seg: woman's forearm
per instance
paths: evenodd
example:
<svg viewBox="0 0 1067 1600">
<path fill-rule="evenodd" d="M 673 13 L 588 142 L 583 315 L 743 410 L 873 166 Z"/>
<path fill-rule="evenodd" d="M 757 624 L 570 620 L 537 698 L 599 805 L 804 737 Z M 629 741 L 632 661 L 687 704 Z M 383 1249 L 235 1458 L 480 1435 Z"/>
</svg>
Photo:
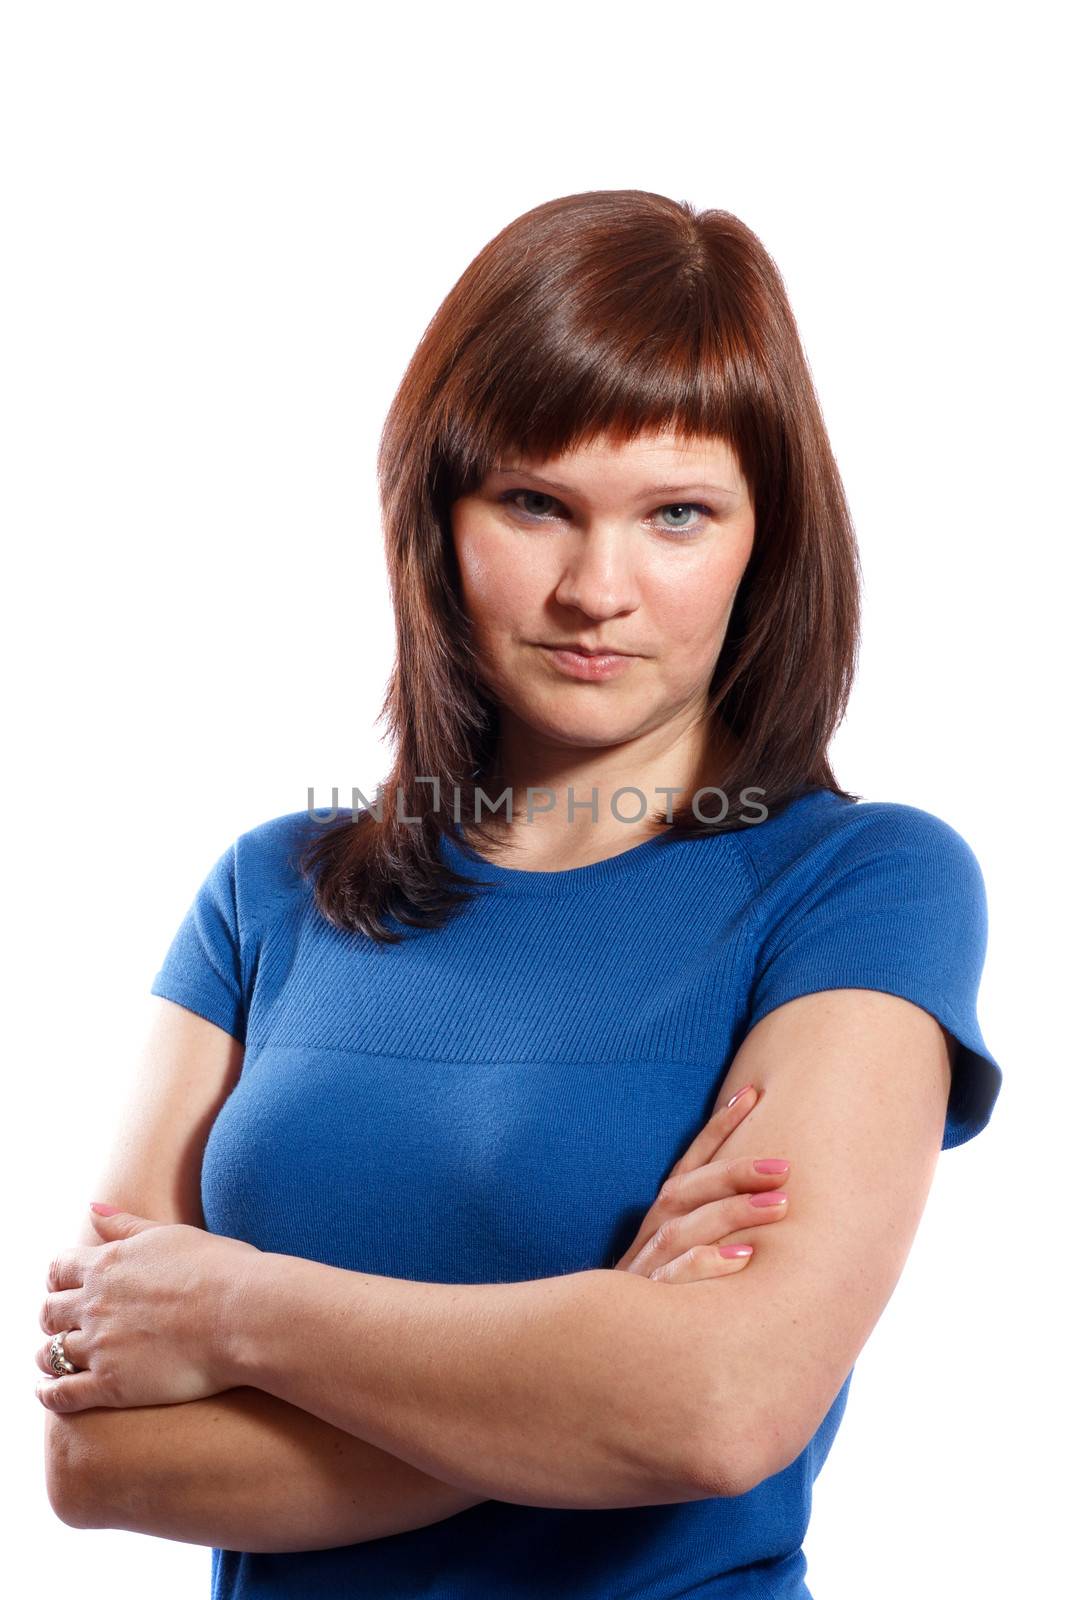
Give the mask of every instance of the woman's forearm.
<svg viewBox="0 0 1067 1600">
<path fill-rule="evenodd" d="M 636 1274 L 599 1269 L 525 1282 L 494 1284 L 427 1283 L 348 1271 L 298 1257 L 261 1251 L 230 1285 L 231 1300 L 217 1321 L 224 1341 L 218 1368 L 229 1384 L 251 1384 L 476 1495 L 534 1506 L 592 1509 L 676 1503 L 735 1491 L 737 1439 L 723 1439 L 712 1400 L 716 1319 L 710 1315 L 709 1283 L 668 1286 Z"/>
<path fill-rule="evenodd" d="M 50 1496 L 57 1513 L 77 1527 L 117 1528 L 195 1544 L 251 1552 L 314 1550 L 379 1538 L 438 1522 L 480 1502 L 484 1498 L 440 1481 L 384 1451 L 262 1391 L 241 1386 L 192 1403 L 127 1409 L 97 1408 L 65 1415 L 46 1414 Z"/>
</svg>

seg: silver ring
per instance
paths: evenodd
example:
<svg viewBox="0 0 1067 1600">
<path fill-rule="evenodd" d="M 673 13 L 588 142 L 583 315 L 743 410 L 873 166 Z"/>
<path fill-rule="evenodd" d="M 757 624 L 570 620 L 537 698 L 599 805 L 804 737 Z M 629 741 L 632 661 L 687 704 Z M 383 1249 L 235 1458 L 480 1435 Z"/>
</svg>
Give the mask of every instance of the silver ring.
<svg viewBox="0 0 1067 1600">
<path fill-rule="evenodd" d="M 66 1355 L 63 1342 L 65 1337 L 65 1333 L 59 1333 L 52 1336 L 49 1348 L 49 1364 L 54 1375 L 59 1376 L 74 1373 L 80 1370 L 70 1361 Z"/>
</svg>

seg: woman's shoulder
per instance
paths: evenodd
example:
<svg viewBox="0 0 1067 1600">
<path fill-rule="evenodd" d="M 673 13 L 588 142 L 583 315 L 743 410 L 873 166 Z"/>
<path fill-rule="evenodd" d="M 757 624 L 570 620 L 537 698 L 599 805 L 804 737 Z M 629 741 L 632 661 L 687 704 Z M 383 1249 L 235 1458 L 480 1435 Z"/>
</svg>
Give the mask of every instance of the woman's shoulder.
<svg viewBox="0 0 1067 1600">
<path fill-rule="evenodd" d="M 308 846 L 339 816 L 335 810 L 326 815 L 304 809 L 271 817 L 240 833 L 231 847 L 235 891 L 239 918 L 245 927 L 260 925 L 289 905 L 306 899 L 312 892 L 311 882 L 301 865 L 301 859 Z"/>
<path fill-rule="evenodd" d="M 888 800 L 851 800 L 825 788 L 806 793 L 765 819 L 747 826 L 738 836 L 758 880 L 765 885 L 784 874 L 823 879 L 827 873 L 886 863 L 898 871 L 906 867 L 972 878 L 980 871 L 973 849 L 957 828 L 939 815 L 913 804 Z"/>
<path fill-rule="evenodd" d="M 988 920 L 984 878 L 973 849 L 954 825 L 922 807 L 892 801 L 852 801 L 825 790 L 805 798 L 749 829 L 746 844 L 758 883 L 748 910 L 756 955 L 748 1024 L 752 1028 L 773 1008 L 803 994 L 845 988 L 880 990 L 904 998 L 933 1015 L 963 1046 L 956 1063 L 942 1149 L 971 1138 L 987 1123 L 1001 1083 L 1001 1067 L 985 1043 L 976 1010 L 987 945 Z"/>
</svg>

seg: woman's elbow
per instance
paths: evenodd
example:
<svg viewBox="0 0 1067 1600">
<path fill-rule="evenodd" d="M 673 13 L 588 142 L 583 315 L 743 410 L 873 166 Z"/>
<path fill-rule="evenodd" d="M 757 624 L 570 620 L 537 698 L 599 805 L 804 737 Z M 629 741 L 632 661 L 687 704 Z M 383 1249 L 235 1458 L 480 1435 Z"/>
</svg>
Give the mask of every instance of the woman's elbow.
<svg viewBox="0 0 1067 1600">
<path fill-rule="evenodd" d="M 759 1368 L 750 1374 L 727 1362 L 727 1346 L 719 1344 L 722 1371 L 709 1385 L 711 1395 L 689 1429 L 692 1438 L 704 1441 L 703 1458 L 696 1463 L 695 1480 L 703 1498 L 740 1498 L 792 1463 L 804 1447 L 805 1440 L 794 1443 L 795 1395 L 789 1404 L 776 1402 L 774 1385 L 766 1375 L 773 1363 L 762 1361 L 762 1380 Z"/>
<path fill-rule="evenodd" d="M 46 1416 L 45 1461 L 46 1491 L 51 1508 L 60 1521 L 73 1528 L 92 1528 L 106 1525 L 100 1519 L 96 1492 L 101 1482 L 109 1479 L 99 1456 L 99 1449 L 91 1437 L 91 1412 L 60 1415 L 49 1412 Z"/>
</svg>

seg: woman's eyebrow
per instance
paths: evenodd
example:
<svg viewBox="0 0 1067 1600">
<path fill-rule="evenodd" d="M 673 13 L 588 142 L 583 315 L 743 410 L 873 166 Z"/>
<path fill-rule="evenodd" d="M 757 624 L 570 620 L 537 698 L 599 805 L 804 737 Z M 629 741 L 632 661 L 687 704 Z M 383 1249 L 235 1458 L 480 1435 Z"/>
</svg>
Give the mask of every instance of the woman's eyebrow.
<svg viewBox="0 0 1067 1600">
<path fill-rule="evenodd" d="M 655 495 L 676 496 L 705 492 L 721 494 L 734 499 L 739 498 L 738 492 L 724 485 L 695 482 L 681 485 L 667 483 L 659 483 L 648 485 L 636 492 L 634 499 L 639 500 Z M 514 474 L 523 476 L 563 495 L 579 499 L 583 498 L 580 490 L 543 477 L 519 464 L 511 465 L 501 464 L 490 470 L 489 476 L 500 474 Z"/>
</svg>

